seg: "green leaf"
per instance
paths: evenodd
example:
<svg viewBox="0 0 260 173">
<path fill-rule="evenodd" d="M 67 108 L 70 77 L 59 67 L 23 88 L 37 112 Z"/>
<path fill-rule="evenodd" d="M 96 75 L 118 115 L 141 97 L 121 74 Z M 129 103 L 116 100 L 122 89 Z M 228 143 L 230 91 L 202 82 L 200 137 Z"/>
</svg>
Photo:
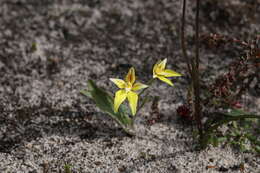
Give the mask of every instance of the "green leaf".
<svg viewBox="0 0 260 173">
<path fill-rule="evenodd" d="M 193 130 L 192 133 L 192 137 L 196 139 L 199 137 L 199 133 L 198 130 Z"/>
<path fill-rule="evenodd" d="M 85 90 L 81 90 L 80 93 L 92 99 L 93 99 L 90 91 Z"/>
<path fill-rule="evenodd" d="M 230 143 L 234 145 L 240 145 L 240 143 L 236 141 L 231 141 Z"/>
<path fill-rule="evenodd" d="M 88 90 L 82 90 L 80 93 L 92 99 L 93 99 L 96 104 L 97 107 L 104 112 L 107 113 L 124 129 L 127 133 L 132 135 L 132 132 L 129 131 L 129 129 L 131 130 L 133 124 L 133 120 L 127 115 L 130 115 L 128 110 L 126 106 L 122 104 L 119 109 L 117 113 L 114 112 L 113 99 L 104 89 L 100 88 L 91 80 L 89 80 L 88 83 Z"/>
<path fill-rule="evenodd" d="M 218 143 L 223 143 L 221 142 L 227 141 L 227 137 L 218 137 Z"/>
<path fill-rule="evenodd" d="M 246 138 L 252 143 L 255 145 L 256 145 L 260 146 L 260 140 L 258 140 L 256 136 L 254 136 L 251 134 L 246 134 Z"/>
<path fill-rule="evenodd" d="M 96 104 L 102 111 L 113 114 L 114 110 L 113 112 L 112 99 L 113 98 L 109 98 L 111 97 L 102 89 L 98 88 L 94 82 L 93 81 L 89 81 L 88 84 L 89 91 L 93 100 L 94 100 Z"/>
<path fill-rule="evenodd" d="M 215 136 L 213 136 L 212 139 L 212 143 L 214 147 L 217 147 L 219 143 L 218 140 L 219 139 Z"/>
<path fill-rule="evenodd" d="M 232 110 L 228 113 L 226 113 L 227 115 L 232 116 L 239 116 L 244 115 L 251 114 L 251 113 L 243 111 L 244 110 L 238 109 L 230 109 Z"/>
<path fill-rule="evenodd" d="M 240 143 L 239 147 L 241 151 L 242 152 L 248 151 L 247 150 L 246 146 L 242 143 Z"/>
<path fill-rule="evenodd" d="M 235 129 L 238 129 L 238 126 L 237 121 L 233 121 L 232 124 Z"/>
<path fill-rule="evenodd" d="M 256 152 L 260 154 L 260 146 L 255 146 L 254 148 Z"/>
<path fill-rule="evenodd" d="M 64 172 L 67 173 L 71 173 L 71 166 L 67 164 L 65 164 L 64 168 Z"/>
<path fill-rule="evenodd" d="M 37 43 L 35 42 L 33 42 L 31 46 L 31 52 L 33 52 L 37 51 Z"/>
</svg>

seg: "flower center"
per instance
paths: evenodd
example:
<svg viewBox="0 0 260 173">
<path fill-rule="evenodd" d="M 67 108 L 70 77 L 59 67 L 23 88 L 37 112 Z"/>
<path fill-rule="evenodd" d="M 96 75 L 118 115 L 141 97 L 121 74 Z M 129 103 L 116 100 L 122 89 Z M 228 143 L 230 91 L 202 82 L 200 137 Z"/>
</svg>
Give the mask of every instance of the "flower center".
<svg viewBox="0 0 260 173">
<path fill-rule="evenodd" d="M 127 92 L 131 91 L 132 87 L 132 84 L 129 82 L 128 82 L 125 88 L 126 92 Z"/>
<path fill-rule="evenodd" d="M 159 67 L 157 68 L 156 68 L 155 72 L 156 74 L 160 74 L 163 70 L 163 69 Z"/>
</svg>

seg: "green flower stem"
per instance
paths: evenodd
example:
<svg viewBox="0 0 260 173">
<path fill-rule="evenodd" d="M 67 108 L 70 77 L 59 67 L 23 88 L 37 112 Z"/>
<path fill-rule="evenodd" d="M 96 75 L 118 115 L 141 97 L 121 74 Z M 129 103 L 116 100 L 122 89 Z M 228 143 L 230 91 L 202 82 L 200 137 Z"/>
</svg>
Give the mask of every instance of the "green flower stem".
<svg viewBox="0 0 260 173">
<path fill-rule="evenodd" d="M 144 98 L 141 103 L 142 104 L 139 104 L 137 112 L 138 113 L 142 108 L 145 104 L 145 103 L 149 101 L 148 92 L 144 97 Z"/>
<path fill-rule="evenodd" d="M 139 93 L 139 97 L 148 89 L 155 80 L 155 78 L 153 78 L 149 80 L 147 84 L 149 87 L 145 88 Z"/>
<path fill-rule="evenodd" d="M 138 107 L 137 112 L 138 114 L 139 111 L 149 99 L 148 98 L 148 94 L 146 94 L 144 98 L 141 102 Z M 149 87 L 145 88 L 139 93 L 139 97 L 149 88 L 155 80 L 155 78 L 150 79 L 147 83 L 147 84 Z"/>
</svg>

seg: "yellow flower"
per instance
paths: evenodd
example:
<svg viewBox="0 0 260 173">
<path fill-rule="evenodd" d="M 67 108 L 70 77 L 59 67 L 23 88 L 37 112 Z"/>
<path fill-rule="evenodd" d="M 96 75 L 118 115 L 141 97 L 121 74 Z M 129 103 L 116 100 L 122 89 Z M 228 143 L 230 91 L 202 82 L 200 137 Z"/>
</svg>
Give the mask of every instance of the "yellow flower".
<svg viewBox="0 0 260 173">
<path fill-rule="evenodd" d="M 111 81 L 117 85 L 120 89 L 120 90 L 116 92 L 114 100 L 114 111 L 117 112 L 118 112 L 119 106 L 123 103 L 126 98 L 128 99 L 132 114 L 133 115 L 137 114 L 136 113 L 137 106 L 138 100 L 138 95 L 135 91 L 145 88 L 149 87 L 148 86 L 141 83 L 135 83 L 135 71 L 133 67 L 131 67 L 126 77 L 125 76 L 125 80 L 120 79 L 110 78 Z"/>
<path fill-rule="evenodd" d="M 172 84 L 171 80 L 167 79 L 167 77 L 181 76 L 182 75 L 174 71 L 169 69 L 165 69 L 166 67 L 167 59 L 162 60 L 164 61 L 160 61 L 155 64 L 153 68 L 153 78 L 157 78 L 166 83 L 172 86 L 173 86 L 173 82 Z"/>
</svg>

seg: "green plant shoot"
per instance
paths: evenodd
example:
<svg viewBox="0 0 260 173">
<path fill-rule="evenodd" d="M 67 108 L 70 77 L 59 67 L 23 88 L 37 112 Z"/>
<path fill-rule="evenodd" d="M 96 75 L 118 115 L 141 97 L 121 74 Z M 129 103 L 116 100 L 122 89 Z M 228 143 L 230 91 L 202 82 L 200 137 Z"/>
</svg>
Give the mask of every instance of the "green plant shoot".
<svg viewBox="0 0 260 173">
<path fill-rule="evenodd" d="M 140 96 L 149 88 L 156 78 L 172 86 L 174 85 L 167 77 L 177 77 L 182 75 L 170 69 L 165 69 L 166 67 L 167 59 L 165 59 L 157 62 L 153 68 L 153 77 L 147 85 L 136 81 L 135 68 L 130 68 L 124 80 L 121 79 L 111 78 L 110 79 L 119 89 L 115 94 L 114 98 L 107 92 L 104 89 L 100 88 L 91 80 L 88 81 L 88 90 L 82 90 L 81 93 L 86 96 L 92 99 L 95 103 L 98 108 L 112 117 L 125 131 L 127 133 L 134 136 L 134 117 L 136 114 L 143 106 L 147 102 L 142 102 L 141 106 L 138 107 L 138 101 Z M 129 103 L 129 107 L 122 103 L 127 99 Z M 146 95 L 143 101 L 146 101 L 148 96 Z"/>
</svg>

